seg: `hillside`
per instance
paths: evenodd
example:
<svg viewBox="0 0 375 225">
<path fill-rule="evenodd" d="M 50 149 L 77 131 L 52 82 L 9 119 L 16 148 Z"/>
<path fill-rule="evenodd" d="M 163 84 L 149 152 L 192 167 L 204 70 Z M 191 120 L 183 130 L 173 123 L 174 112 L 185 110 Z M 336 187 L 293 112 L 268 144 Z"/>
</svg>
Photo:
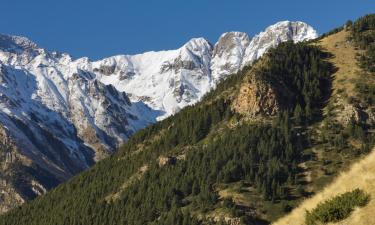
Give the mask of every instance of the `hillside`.
<svg viewBox="0 0 375 225">
<path fill-rule="evenodd" d="M 363 64 L 371 59 L 367 51 L 357 50 L 366 57 L 360 60 L 361 66 L 356 67 L 355 44 L 359 40 L 349 39 L 356 31 L 339 29 L 315 41 L 300 43 L 286 42 L 269 51 L 264 57 L 218 84 L 217 88 L 204 96 L 201 102 L 183 109 L 179 113 L 138 132 L 115 154 L 99 162 L 95 166 L 54 189 L 50 192 L 0 217 L 0 224 L 140 224 L 170 225 L 179 224 L 269 224 L 286 214 L 304 199 L 320 191 L 343 170 L 369 153 L 373 146 L 372 130 L 375 123 L 370 119 L 373 115 L 372 92 L 364 92 L 368 86 L 363 87 L 361 74 L 371 69 L 371 63 Z M 360 21 L 351 26 L 356 27 Z"/>
<path fill-rule="evenodd" d="M 25 37 L 0 34 L 0 190 L 2 201 L 0 201 L 0 214 L 8 210 L 47 192 L 54 187 L 90 167 L 98 161 L 112 154 L 138 130 L 167 117 L 200 100 L 205 93 L 214 88 L 220 80 L 238 71 L 260 57 L 270 48 L 288 40 L 298 42 L 314 38 L 318 35 L 313 28 L 302 22 L 282 21 L 271 26 L 252 38 L 242 32 L 225 32 L 214 45 L 203 38 L 193 38 L 178 49 L 144 53 L 135 55 L 118 55 L 94 61 L 86 57 L 76 59 L 67 53 L 63 53 L 47 50 Z"/>
<path fill-rule="evenodd" d="M 374 111 L 374 105 L 373 98 L 375 87 L 375 78 L 374 71 L 370 65 L 375 64 L 363 64 L 363 60 L 374 62 L 372 56 L 375 37 L 373 31 L 375 27 L 375 19 L 374 14 L 358 19 L 352 26 L 337 33 L 327 37 L 317 43 L 332 53 L 336 56 L 331 61 L 340 69 L 334 74 L 337 80 L 333 83 L 336 99 L 345 96 L 345 100 L 353 99 L 349 102 L 344 102 L 349 107 L 357 109 L 349 104 L 361 100 L 363 101 L 361 105 L 366 107 L 366 102 L 368 107 L 367 111 Z M 348 218 L 336 224 L 373 224 L 372 214 L 374 211 L 374 190 L 373 181 L 375 173 L 373 166 L 375 160 L 373 152 L 349 168 L 339 176 L 338 175 L 337 179 L 312 198 L 305 201 L 296 209 L 291 213 L 273 224 L 305 224 L 305 211 L 313 209 L 319 204 L 341 193 L 344 193 L 359 188 L 370 195 L 370 201 L 365 207 L 356 209 Z M 360 42 L 366 40 L 366 45 Z M 351 36 L 350 41 L 347 40 Z"/>
<path fill-rule="evenodd" d="M 375 170 L 374 165 L 375 157 L 375 153 L 374 151 L 368 155 L 368 156 L 356 163 L 347 171 L 341 174 L 334 181 L 318 194 L 311 198 L 305 201 L 288 215 L 274 223 L 276 225 L 287 225 L 291 224 L 296 225 L 301 225 L 305 224 L 305 210 L 310 210 L 317 206 L 317 204 L 340 194 L 359 188 L 372 196 L 375 196 L 375 182 L 374 178 Z M 336 224 L 354 224 L 369 225 L 373 224 L 373 217 L 372 215 L 375 209 L 375 201 L 372 197 L 370 201 L 365 207 L 356 209 L 349 218 L 339 222 Z M 337 223 L 329 223 L 333 225 Z"/>
</svg>

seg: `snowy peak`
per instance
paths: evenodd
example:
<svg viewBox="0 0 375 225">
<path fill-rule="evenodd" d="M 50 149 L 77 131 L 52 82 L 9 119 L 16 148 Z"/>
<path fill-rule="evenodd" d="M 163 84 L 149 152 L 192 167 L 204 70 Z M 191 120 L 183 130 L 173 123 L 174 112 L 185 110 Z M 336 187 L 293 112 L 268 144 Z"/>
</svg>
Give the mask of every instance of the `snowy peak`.
<svg viewBox="0 0 375 225">
<path fill-rule="evenodd" d="M 101 159 L 114 151 L 136 131 L 155 121 L 156 113 L 142 102 L 131 102 L 125 93 L 119 91 L 111 85 L 106 85 L 99 81 L 96 76 L 91 70 L 91 62 L 86 58 L 74 60 L 67 54 L 51 53 L 43 49 L 37 48 L 35 44 L 23 38 L 9 36 L 3 39 L 0 51 L 0 130 L 5 132 L 11 141 L 17 163 L 21 161 L 25 167 L 38 168 L 38 172 L 52 177 L 61 182 L 89 167 L 93 162 Z M 36 173 L 27 176 L 26 182 L 33 183 L 40 174 Z M 7 144 L 4 140 L 0 140 L 0 146 Z M 0 173 L 7 173 L 0 168 Z M 47 188 L 43 182 L 42 187 Z"/>
<path fill-rule="evenodd" d="M 302 22 L 281 21 L 271 26 L 251 39 L 245 32 L 229 32 L 222 34 L 217 43 L 213 47 L 205 38 L 194 38 L 190 40 L 179 49 L 159 52 L 148 52 L 136 55 L 118 55 L 94 62 L 85 57 L 74 60 L 70 55 L 47 51 L 38 47 L 35 43 L 24 37 L 0 35 L 0 61 L 9 67 L 25 72 L 33 77 L 34 85 L 31 96 L 47 109 L 60 114 L 70 121 L 77 129 L 79 137 L 89 146 L 93 146 L 93 140 L 110 149 L 114 148 L 109 143 L 114 141 L 117 145 L 125 140 L 135 131 L 151 122 L 164 118 L 177 112 L 184 107 L 195 103 L 200 100 L 203 95 L 216 86 L 217 82 L 236 72 L 260 57 L 270 48 L 275 46 L 281 42 L 291 40 L 296 42 L 316 38 L 317 34 L 313 28 Z M 96 138 L 91 138 L 88 142 L 84 136 L 87 126 L 95 133 Z M 127 128 L 115 127 L 116 122 Z M 123 96 L 120 100 L 113 96 Z M 107 116 L 113 113 L 113 118 Z"/>
<path fill-rule="evenodd" d="M 298 42 L 313 39 L 319 36 L 317 32 L 310 26 L 305 23 L 301 22 L 282 21 L 270 26 L 264 31 L 256 35 L 251 40 L 246 33 L 238 32 L 232 32 L 224 33 L 219 39 L 214 48 L 211 66 L 212 76 L 214 83 L 221 79 L 225 79 L 226 76 L 235 73 L 244 67 L 260 57 L 270 48 L 274 47 L 280 43 L 286 41 L 291 41 Z"/>
<path fill-rule="evenodd" d="M 245 66 L 262 56 L 269 48 L 274 47 L 281 42 L 291 40 L 296 42 L 311 39 L 317 37 L 316 31 L 306 24 L 301 22 L 282 21 L 269 27 L 264 31 L 252 38 L 242 32 L 229 32 L 222 35 L 213 47 L 205 38 L 193 38 L 177 50 L 154 52 L 148 52 L 132 56 L 126 55 L 112 57 L 92 63 L 93 71 L 104 84 L 111 84 L 121 91 L 129 92 L 131 101 L 142 101 L 155 110 L 159 110 L 165 113 L 160 119 L 175 113 L 185 106 L 196 103 L 207 92 L 213 88 L 219 80 L 224 79 L 229 75 L 237 72 Z"/>
<path fill-rule="evenodd" d="M 208 67 L 209 65 L 212 53 L 212 46 L 206 39 L 202 38 L 193 38 L 180 48 L 177 56 L 173 58 L 174 64 L 178 70 L 181 69 L 191 70 L 198 69 L 202 67 Z M 165 63 L 171 62 L 171 60 L 165 61 Z"/>
<path fill-rule="evenodd" d="M 212 46 L 206 39 L 202 38 L 194 38 L 189 41 L 181 48 L 180 49 L 180 53 L 179 57 L 183 62 L 187 62 L 194 63 L 194 67 L 192 67 L 189 69 L 193 69 L 198 68 L 202 66 L 207 67 L 209 67 L 209 65 L 212 53 Z"/>
<path fill-rule="evenodd" d="M 249 64 L 260 57 L 270 48 L 274 47 L 280 43 L 286 41 L 292 41 L 297 42 L 314 39 L 318 37 L 317 32 L 310 26 L 305 23 L 301 22 L 282 21 L 270 26 L 264 31 L 255 36 L 251 41 L 250 45 L 246 50 L 243 65 Z"/>
<path fill-rule="evenodd" d="M 217 81 L 223 78 L 222 75 L 227 75 L 235 73 L 241 68 L 242 62 L 246 48 L 250 45 L 250 38 L 246 33 L 240 32 L 228 32 L 221 35 L 221 36 L 215 46 L 213 53 L 212 65 L 211 66 L 213 80 Z"/>
<path fill-rule="evenodd" d="M 0 48 L 1 50 L 15 53 L 20 53 L 24 51 L 30 50 L 34 50 L 38 48 L 38 47 L 35 43 L 24 37 L 17 36 L 13 36 L 0 34 Z"/>
<path fill-rule="evenodd" d="M 237 47 L 242 47 L 239 49 L 245 49 L 248 45 L 250 41 L 250 40 L 249 36 L 245 33 L 241 32 L 227 32 L 223 34 L 222 34 L 219 39 L 217 43 L 215 45 L 213 56 L 217 56 L 215 55 L 222 56 L 222 54 L 227 52 L 227 51 Z"/>
<path fill-rule="evenodd" d="M 208 53 L 212 51 L 212 47 L 210 43 L 204 38 L 192 38 L 192 39 L 187 42 L 187 43 L 183 45 L 182 49 L 186 49 L 193 52 L 197 52 Z"/>
<path fill-rule="evenodd" d="M 31 189 L 28 193 L 34 193 L 32 185 L 39 176 L 45 181 L 38 181 L 43 188 L 47 189 L 51 188 L 45 180 L 56 179 L 56 184 L 89 167 L 94 162 L 110 154 L 136 131 L 150 124 L 174 114 L 183 108 L 197 102 L 221 80 L 238 71 L 260 57 L 269 49 L 284 41 L 291 40 L 297 42 L 311 39 L 317 37 L 317 32 L 305 23 L 284 21 L 269 27 L 264 31 L 252 38 L 241 32 L 229 32 L 222 35 L 213 47 L 205 38 L 193 38 L 178 49 L 132 55 L 119 55 L 92 62 L 88 57 L 74 59 L 69 54 L 47 51 L 26 38 L 16 36 L 0 35 L 0 137 L 5 135 L 12 143 L 14 157 L 26 168 L 35 168 L 41 173 L 27 175 L 26 186 Z M 0 146 L 9 145 L 4 138 L 0 138 Z M 7 169 L 0 169 L 0 174 L 5 173 Z M 41 194 L 37 191 L 35 195 Z"/>
<path fill-rule="evenodd" d="M 278 36 L 282 39 L 286 37 L 286 36 L 290 39 L 296 42 L 298 42 L 306 40 L 315 39 L 318 35 L 317 33 L 312 27 L 305 23 L 300 21 L 293 22 L 289 21 L 282 21 L 268 27 L 265 31 L 258 35 L 262 35 L 264 33 L 270 34 L 276 36 Z"/>
</svg>

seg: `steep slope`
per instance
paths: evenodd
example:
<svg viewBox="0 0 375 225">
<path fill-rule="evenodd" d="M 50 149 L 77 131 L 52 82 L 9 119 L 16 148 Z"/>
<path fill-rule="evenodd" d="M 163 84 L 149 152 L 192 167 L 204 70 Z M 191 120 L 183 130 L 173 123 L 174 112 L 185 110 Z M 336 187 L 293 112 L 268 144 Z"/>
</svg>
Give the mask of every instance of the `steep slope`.
<svg viewBox="0 0 375 225">
<path fill-rule="evenodd" d="M 375 28 L 375 15 L 371 14 L 360 18 L 353 23 L 347 23 L 346 28 L 320 40 L 318 44 L 332 52 L 336 56 L 330 60 L 339 68 L 335 75 L 335 79 L 333 82 L 334 93 L 331 102 L 325 110 L 328 115 L 328 120 L 335 121 L 341 121 L 344 123 L 353 123 L 353 121 L 358 121 L 365 124 L 370 127 L 369 132 L 373 133 L 374 129 L 374 101 L 375 79 L 374 72 L 368 62 L 375 62 L 373 57 L 375 40 L 374 32 Z M 370 201 L 365 207 L 356 209 L 347 219 L 337 222 L 337 224 L 373 224 L 373 217 L 371 216 L 374 211 L 374 183 L 373 181 L 375 173 L 373 166 L 374 162 L 374 149 L 372 149 L 372 153 L 356 163 L 346 171 L 341 174 L 334 181 L 321 191 L 311 198 L 305 201 L 289 214 L 274 224 L 305 224 L 305 212 L 314 208 L 319 204 L 341 193 L 347 192 L 359 188 L 370 194 Z M 374 138 L 372 133 L 372 139 L 363 139 L 358 143 L 352 143 L 355 145 L 360 145 L 369 151 L 368 141 L 374 143 Z"/>
<path fill-rule="evenodd" d="M 282 42 L 290 40 L 297 42 L 314 39 L 318 37 L 317 32 L 309 26 L 302 22 L 282 21 L 268 27 L 262 32 L 256 35 L 251 40 L 247 34 L 240 32 L 234 32 L 224 33 L 216 44 L 214 49 L 211 68 L 212 72 L 212 76 L 215 81 L 225 78 L 226 75 L 232 74 L 237 72 L 245 66 L 250 64 L 254 61 L 258 59 L 269 49 L 276 46 Z"/>
<path fill-rule="evenodd" d="M 375 185 L 374 181 L 375 167 L 374 169 L 375 154 L 374 150 L 365 158 L 356 163 L 347 171 L 341 174 L 329 185 L 323 190 L 313 197 L 303 202 L 300 206 L 285 217 L 274 223 L 276 225 L 305 225 L 305 220 L 306 210 L 310 210 L 316 207 L 320 203 L 340 194 L 359 188 L 372 196 L 375 196 Z M 370 202 L 363 208 L 355 210 L 350 217 L 336 224 L 355 224 L 368 225 L 373 224 L 373 217 L 372 215 L 375 209 L 375 201 L 372 197 Z"/>
<path fill-rule="evenodd" d="M 131 100 L 141 100 L 155 110 L 159 110 L 165 113 L 160 119 L 178 112 L 183 107 L 196 103 L 205 93 L 214 88 L 218 81 L 224 79 L 229 75 L 237 72 L 245 66 L 250 64 L 255 60 L 261 57 L 266 51 L 282 42 L 290 40 L 297 42 L 314 39 L 318 36 L 316 31 L 308 25 L 302 22 L 282 21 L 271 26 L 251 39 L 247 34 L 240 32 L 230 32 L 222 35 L 214 47 L 203 38 L 192 39 L 178 50 L 158 52 L 153 52 L 132 56 L 117 56 L 94 62 L 92 66 L 93 70 L 104 84 L 113 84 L 117 89 L 131 94 Z"/>
<path fill-rule="evenodd" d="M 136 133 L 118 152 L 45 195 L 10 212 L 0 218 L 0 224 L 161 224 L 165 225 L 184 224 L 268 224 L 275 221 L 297 206 L 296 212 L 301 212 L 297 205 L 305 199 L 317 193 L 354 162 L 368 154 L 374 145 L 373 129 L 375 125 L 372 119 L 374 94 L 373 81 L 371 74 L 371 48 L 360 50 L 354 48 L 361 41 L 375 40 L 370 38 L 361 39 L 361 35 L 353 36 L 355 29 L 341 28 L 315 41 L 297 44 L 286 42 L 271 50 L 252 66 L 248 67 L 222 81 L 197 104 L 187 107 L 170 117 Z M 367 31 L 375 28 L 357 21 L 353 27 L 362 24 L 365 35 L 374 33 Z M 286 224 L 302 222 L 303 213 L 299 213 L 298 218 Z M 355 53 L 363 54 L 358 60 Z M 365 185 L 361 187 L 372 193 Z M 352 92 L 345 93 L 345 87 Z"/>
<path fill-rule="evenodd" d="M 321 114 L 320 108 L 326 97 L 326 88 L 334 68 L 326 60 L 330 55 L 311 45 L 287 42 L 270 51 L 267 55 L 252 67 L 247 67 L 241 72 L 223 81 L 199 103 L 185 108 L 175 115 L 136 133 L 121 150 L 75 178 L 32 202 L 0 218 L 0 224 L 164 224 L 207 224 L 223 222 L 238 224 L 268 223 L 274 219 L 274 213 L 283 210 L 282 202 L 292 205 L 304 196 L 294 192 L 299 186 L 302 180 L 298 163 L 305 161 L 302 150 L 309 146 L 307 129 L 306 125 L 312 124 Z M 248 86 L 250 81 L 259 84 L 265 84 L 268 88 L 260 88 L 248 94 L 263 96 L 271 89 L 278 106 L 268 114 L 261 111 L 247 113 L 252 107 L 243 108 L 238 112 L 235 103 L 244 96 L 240 91 L 243 87 Z M 293 118 L 291 112 L 296 108 L 301 108 L 306 116 Z M 288 92 L 287 99 L 282 98 Z"/>
<path fill-rule="evenodd" d="M 67 68 L 64 64 L 69 56 L 46 52 L 30 41 L 24 38 L 2 35 L 0 43 L 0 125 L 4 138 L 0 140 L 2 146 L 1 151 L 1 178 L 4 182 L 6 189 L 12 189 L 14 195 L 9 195 L 10 198 L 25 200 L 33 198 L 87 168 L 116 149 L 118 145 L 129 138 L 133 132 L 155 121 L 144 116 L 154 112 L 142 103 L 131 103 L 125 93 L 119 92 L 113 87 L 102 84 L 92 74 L 77 69 Z M 3 209 L 11 208 L 14 204 L 4 204 Z"/>
<path fill-rule="evenodd" d="M 193 39 L 177 50 L 150 52 L 133 56 L 125 55 L 116 56 L 93 62 L 87 58 L 73 59 L 69 54 L 48 51 L 24 37 L 0 35 L 0 128 L 5 138 L 1 140 L 1 180 L 3 184 L 1 190 L 4 194 L 1 212 L 44 193 L 61 182 L 65 181 L 79 172 L 88 168 L 95 162 L 111 154 L 137 130 L 177 112 L 184 107 L 196 103 L 210 90 L 214 88 L 219 80 L 223 79 L 231 73 L 236 72 L 262 55 L 267 49 L 287 40 L 298 42 L 316 37 L 316 32 L 307 24 L 300 22 L 280 22 L 270 27 L 250 41 L 246 34 L 236 32 L 233 38 L 223 36 L 214 47 L 206 40 L 202 38 Z M 224 70 L 220 63 L 227 60 L 230 70 Z M 256 56 L 246 57 L 245 52 L 257 51 Z M 242 43 L 234 39 L 238 35 L 242 37 Z"/>
<path fill-rule="evenodd" d="M 201 38 L 191 40 L 179 49 L 160 52 L 150 52 L 139 55 L 131 56 L 116 56 L 92 63 L 93 72 L 97 74 L 99 80 L 106 84 L 112 84 L 119 90 L 130 93 L 132 100 L 140 100 L 146 103 L 155 110 L 159 110 L 166 113 L 163 118 L 176 112 L 185 106 L 197 102 L 212 87 L 210 73 L 210 65 L 212 50 L 211 44 L 206 40 Z"/>
</svg>

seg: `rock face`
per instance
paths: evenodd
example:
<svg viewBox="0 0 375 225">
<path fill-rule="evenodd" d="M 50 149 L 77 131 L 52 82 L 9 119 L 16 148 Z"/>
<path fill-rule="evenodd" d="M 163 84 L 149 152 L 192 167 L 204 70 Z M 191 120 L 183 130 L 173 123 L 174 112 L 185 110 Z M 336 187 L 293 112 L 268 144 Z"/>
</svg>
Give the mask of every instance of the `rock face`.
<svg viewBox="0 0 375 225">
<path fill-rule="evenodd" d="M 217 82 L 238 71 L 260 57 L 269 49 L 282 42 L 290 40 L 297 42 L 317 38 L 317 33 L 313 28 L 302 22 L 282 21 L 271 26 L 251 39 L 247 34 L 240 32 L 229 32 L 222 35 L 213 47 L 205 38 L 196 38 L 191 40 L 179 49 L 175 50 L 156 52 L 148 52 L 143 54 L 131 56 L 125 55 L 115 56 L 91 63 L 87 68 L 91 68 L 101 82 L 114 85 L 117 89 L 131 94 L 130 98 L 133 102 L 143 100 L 149 107 L 162 113 L 157 119 L 162 119 L 177 112 L 184 107 L 195 103 L 200 100 L 203 95 L 216 86 Z M 101 72 L 103 68 L 114 68 L 112 76 Z"/>
<path fill-rule="evenodd" d="M 0 148 L 0 213 L 10 208 L 47 191 L 51 188 L 64 181 L 111 153 L 137 130 L 177 112 L 184 107 L 195 103 L 201 99 L 203 95 L 216 86 L 217 82 L 230 74 L 234 73 L 261 56 L 268 49 L 286 40 L 301 41 L 314 38 L 318 35 L 311 27 L 301 22 L 282 22 L 269 27 L 263 32 L 251 39 L 245 33 L 231 32 L 223 34 L 214 46 L 203 38 L 194 38 L 177 50 L 152 52 L 136 55 L 120 55 L 93 62 L 87 58 L 74 59 L 68 54 L 48 51 L 24 37 L 0 35 L 0 129 L 1 133 Z M 274 103 L 272 90 L 254 83 L 250 83 L 250 89 L 243 88 L 243 92 L 252 90 L 256 94 L 266 92 L 259 95 L 261 105 L 255 104 L 259 99 L 242 99 L 257 112 L 271 107 Z"/>
<path fill-rule="evenodd" d="M 31 199 L 87 168 L 96 161 L 111 153 L 135 131 L 155 121 L 154 111 L 142 103 L 136 102 L 132 103 L 124 92 L 119 92 L 112 86 L 103 84 L 95 78 L 95 74 L 66 65 L 71 61 L 70 56 L 47 52 L 24 38 L 1 36 L 5 44 L 0 42 L 0 128 L 2 137 L 0 141 L 0 172 L 1 176 L 0 197 L 1 212 L 26 200 Z"/>
<path fill-rule="evenodd" d="M 175 158 L 177 157 L 169 156 L 160 156 L 158 159 L 158 163 L 160 167 L 168 165 L 171 165 L 175 164 L 177 159 Z"/>
<path fill-rule="evenodd" d="M 211 63 L 212 76 L 215 81 L 225 78 L 223 74 L 227 75 L 235 73 L 243 67 L 246 60 L 245 56 L 245 52 L 247 48 L 248 48 L 250 44 L 250 40 L 249 36 L 245 33 L 239 32 L 229 32 L 223 34 L 219 39 L 219 40 L 215 46 L 213 54 L 212 65 Z"/>
<path fill-rule="evenodd" d="M 0 178 L 0 213 L 6 212 L 8 210 L 20 204 L 24 203 L 24 199 L 20 196 L 14 188 L 12 184 L 9 183 L 8 178 L 13 175 L 10 174 L 10 170 L 16 161 L 20 158 L 17 154 L 16 148 L 12 142 L 5 129 L 0 128 L 0 171 L 1 169 Z"/>
<path fill-rule="evenodd" d="M 112 84 L 117 89 L 131 94 L 131 101 L 143 101 L 154 110 L 159 111 L 163 114 L 158 119 L 164 118 L 179 111 L 179 110 L 187 105 L 197 102 L 205 93 L 209 91 L 212 85 L 210 67 L 212 48 L 211 44 L 206 40 L 202 38 L 197 38 L 191 40 L 179 49 L 160 52 L 148 52 L 143 54 L 131 56 L 116 56 L 92 63 L 92 68 L 99 68 L 104 65 L 110 67 L 115 66 L 114 74 L 107 76 L 100 73 L 96 73 L 99 80 L 106 84 Z"/>
<path fill-rule="evenodd" d="M 278 97 L 276 92 L 270 84 L 257 79 L 253 77 L 247 82 L 241 86 L 238 96 L 235 100 L 232 107 L 237 112 L 241 114 L 246 115 L 253 117 L 259 115 L 275 115 L 280 109 Z"/>
<path fill-rule="evenodd" d="M 216 81 L 224 78 L 228 75 L 235 73 L 245 66 L 250 64 L 255 60 L 261 57 L 269 49 L 278 45 L 279 43 L 291 40 L 297 42 L 313 39 L 318 36 L 317 32 L 310 26 L 302 22 L 298 22 L 282 21 L 270 26 L 264 31 L 256 35 L 251 40 L 246 33 L 238 32 L 231 32 L 223 34 L 215 46 L 211 67 L 213 79 Z"/>
<path fill-rule="evenodd" d="M 306 40 L 314 39 L 318 36 L 316 31 L 309 26 L 302 22 L 298 22 L 282 21 L 268 27 L 265 31 L 260 33 L 254 37 L 248 47 L 246 47 L 244 65 L 257 59 L 263 55 L 269 48 L 277 46 L 279 43 L 284 42 L 289 40 L 293 40 L 294 42 L 298 42 Z"/>
</svg>

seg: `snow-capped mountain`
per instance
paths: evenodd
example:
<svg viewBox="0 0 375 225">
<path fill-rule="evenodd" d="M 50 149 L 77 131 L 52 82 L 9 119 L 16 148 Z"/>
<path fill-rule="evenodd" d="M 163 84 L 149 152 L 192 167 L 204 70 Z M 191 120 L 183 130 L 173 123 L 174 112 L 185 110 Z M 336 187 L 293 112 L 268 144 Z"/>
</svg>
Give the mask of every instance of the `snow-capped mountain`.
<svg viewBox="0 0 375 225">
<path fill-rule="evenodd" d="M 20 203 L 25 199 L 38 195 L 75 174 L 87 168 L 93 163 L 111 153 L 137 130 L 177 112 L 183 107 L 195 103 L 221 80 L 230 74 L 235 73 L 261 56 L 270 48 L 284 41 L 291 40 L 296 42 L 316 38 L 317 32 L 305 23 L 284 21 L 271 26 L 253 38 L 242 32 L 231 32 L 223 34 L 214 46 L 203 38 L 194 38 L 177 50 L 151 52 L 135 55 L 119 55 L 92 62 L 87 58 L 74 59 L 68 54 L 47 51 L 26 38 L 16 36 L 0 35 L 0 162 L 1 166 L 0 185 L 5 183 L 7 188 L 2 188 L 6 196 L 11 196 L 16 202 L 8 201 L 7 206 L 0 207 L 0 212 Z M 22 188 L 14 184 L 10 184 L 8 180 L 17 180 L 18 184 L 22 183 Z M 12 172 L 17 167 L 19 177 Z"/>
<path fill-rule="evenodd" d="M 213 47 L 205 38 L 196 38 L 191 40 L 179 49 L 170 51 L 152 52 L 131 56 L 124 55 L 112 57 L 95 62 L 91 64 L 94 73 L 96 73 L 99 80 L 106 84 L 113 84 L 117 90 L 124 91 L 129 94 L 131 100 L 144 102 L 149 106 L 166 114 L 157 119 L 164 118 L 176 112 L 187 105 L 195 103 L 206 93 L 229 74 L 233 74 L 260 57 L 270 48 L 275 46 L 281 42 L 291 40 L 296 42 L 317 38 L 317 32 L 310 26 L 302 22 L 282 21 L 271 26 L 251 39 L 246 33 L 238 32 L 224 33 Z"/>
<path fill-rule="evenodd" d="M 97 62 L 93 62 L 91 66 L 93 71 L 101 82 L 115 86 L 117 90 L 124 91 L 130 94 L 131 101 L 140 101 L 144 102 L 154 109 L 162 112 L 164 117 L 173 114 L 185 106 L 194 103 L 211 88 L 213 83 L 211 77 L 210 65 L 212 54 L 212 46 L 208 41 L 202 38 L 196 38 L 191 40 L 179 49 L 159 52 L 148 52 L 140 55 L 128 56 L 124 55 L 111 57 Z"/>
<path fill-rule="evenodd" d="M 264 31 L 256 35 L 251 40 L 246 33 L 240 32 L 234 32 L 224 33 L 216 44 L 215 47 L 211 65 L 212 76 L 215 81 L 225 78 L 225 76 L 236 72 L 260 57 L 269 49 L 278 45 L 279 43 L 287 41 L 302 42 L 300 41 L 315 39 L 318 35 L 316 31 L 310 26 L 302 22 L 298 22 L 282 21 L 270 26 Z"/>
</svg>

